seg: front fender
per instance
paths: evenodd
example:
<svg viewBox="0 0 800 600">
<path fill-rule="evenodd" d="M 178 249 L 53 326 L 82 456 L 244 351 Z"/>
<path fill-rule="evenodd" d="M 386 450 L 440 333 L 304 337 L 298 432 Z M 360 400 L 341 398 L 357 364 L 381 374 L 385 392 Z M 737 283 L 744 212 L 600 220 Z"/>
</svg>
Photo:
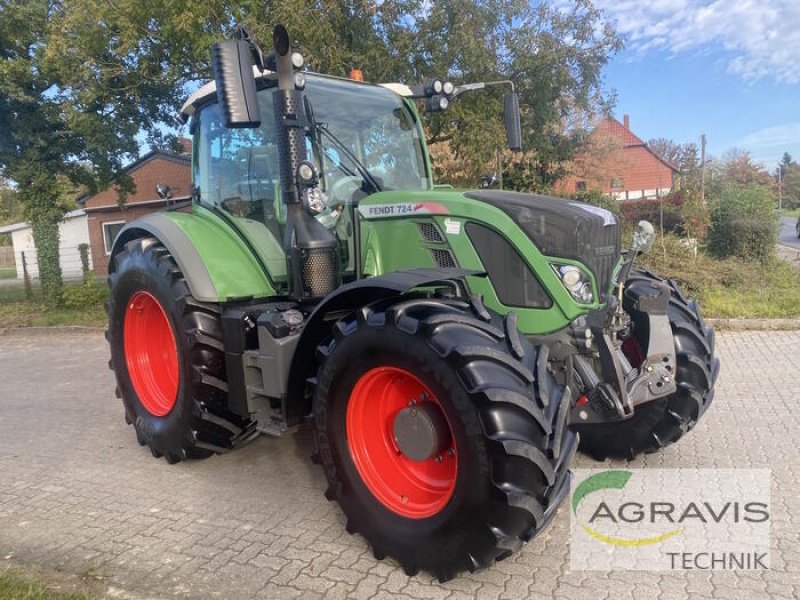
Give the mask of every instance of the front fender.
<svg viewBox="0 0 800 600">
<path fill-rule="evenodd" d="M 275 288 L 254 254 L 243 241 L 227 224 L 207 210 L 194 206 L 192 213 L 172 212 L 161 212 L 149 214 L 126 225 L 115 240 L 111 254 L 112 259 L 129 241 L 149 235 L 155 237 L 166 247 L 183 273 L 192 296 L 199 301 L 220 303 L 235 300 L 276 296 Z M 114 271 L 114 261 L 110 260 L 109 272 Z"/>
<path fill-rule="evenodd" d="M 379 300 L 395 296 L 400 296 L 416 288 L 446 283 L 455 284 L 459 289 L 459 296 L 468 293 L 464 278 L 469 275 L 478 275 L 480 272 L 460 269 L 430 269 L 401 270 L 385 275 L 363 279 L 342 286 L 326 297 L 315 309 L 307 321 L 293 358 L 288 381 L 288 387 L 283 411 L 287 423 L 291 425 L 299 423 L 311 410 L 311 400 L 305 396 L 306 380 L 314 374 L 316 348 L 326 339 L 336 321 L 345 315 Z"/>
</svg>

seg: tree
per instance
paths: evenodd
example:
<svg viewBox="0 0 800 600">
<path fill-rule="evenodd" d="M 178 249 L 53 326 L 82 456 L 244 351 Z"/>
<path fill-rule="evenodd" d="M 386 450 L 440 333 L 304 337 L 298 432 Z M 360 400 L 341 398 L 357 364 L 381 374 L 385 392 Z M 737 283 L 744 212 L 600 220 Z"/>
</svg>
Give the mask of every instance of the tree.
<svg viewBox="0 0 800 600">
<path fill-rule="evenodd" d="M 789 209 L 800 207 L 800 164 L 793 160 L 789 153 L 785 152 L 776 170 L 775 177 L 783 207 Z"/>
<path fill-rule="evenodd" d="M 24 217 L 22 213 L 22 208 L 16 190 L 0 179 L 0 224 L 9 224 L 21 221 Z"/>
<path fill-rule="evenodd" d="M 688 174 L 698 170 L 700 166 L 699 151 L 697 146 L 694 142 L 686 143 L 679 143 L 667 138 L 656 138 L 648 141 L 647 145 L 652 151 L 660 157 L 678 168 L 682 174 Z"/>
<path fill-rule="evenodd" d="M 6 0 L 0 4 L 0 166 L 3 175 L 15 182 L 25 218 L 31 222 L 44 300 L 52 304 L 59 303 L 62 286 L 58 252 L 58 224 L 73 203 L 66 195 L 71 184 L 83 184 L 94 192 L 115 177 L 122 201 L 133 185 L 120 170 L 124 162 L 137 154 L 139 131 L 158 132 L 157 124 L 166 120 L 166 107 L 174 92 L 172 77 L 164 77 L 165 48 L 147 40 L 142 33 L 135 39 L 125 35 L 110 4 L 92 0 Z"/>
<path fill-rule="evenodd" d="M 567 130 L 565 124 L 568 120 L 583 126 L 594 116 L 607 110 L 610 103 L 602 88 L 601 73 L 608 58 L 622 46 L 613 30 L 589 1 L 579 1 L 563 9 L 545 2 L 535 4 L 516 0 L 498 0 L 486 1 L 453 0 L 434 3 L 430 13 L 412 29 L 413 37 L 421 40 L 410 59 L 415 67 L 408 75 L 417 80 L 433 76 L 448 77 L 455 82 L 511 79 L 520 96 L 524 148 L 529 152 L 523 159 L 515 161 L 516 166 L 534 174 L 525 187 L 543 187 L 551 185 L 561 175 L 560 164 L 570 158 L 580 137 Z M 493 166 L 497 150 L 503 148 L 504 140 L 500 116 L 502 91 L 461 97 L 448 111 L 429 120 L 430 138 L 432 146 L 447 141 L 461 162 L 472 165 L 473 178 L 488 164 Z"/>
<path fill-rule="evenodd" d="M 737 148 L 733 148 L 724 153 L 721 171 L 722 178 L 725 183 L 747 187 L 752 186 L 772 187 L 773 179 L 763 165 L 754 161 L 749 152 L 741 150 Z"/>
</svg>

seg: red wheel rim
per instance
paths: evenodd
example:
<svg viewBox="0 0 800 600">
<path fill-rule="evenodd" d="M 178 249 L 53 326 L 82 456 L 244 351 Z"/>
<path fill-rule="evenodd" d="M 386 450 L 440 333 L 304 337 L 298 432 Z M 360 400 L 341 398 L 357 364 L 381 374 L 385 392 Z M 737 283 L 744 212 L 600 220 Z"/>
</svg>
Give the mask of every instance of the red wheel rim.
<svg viewBox="0 0 800 600">
<path fill-rule="evenodd" d="M 127 306 L 124 323 L 124 348 L 127 367 L 135 392 L 144 408 L 154 416 L 163 416 L 169 413 L 175 404 L 178 390 L 179 374 L 178 354 L 172 329 L 164 309 L 154 296 L 144 291 L 138 291 L 130 299 Z"/>
<path fill-rule="evenodd" d="M 457 471 L 457 450 L 449 421 L 450 442 L 447 449 L 439 456 L 423 461 L 413 461 L 401 453 L 394 438 L 393 426 L 396 415 L 413 402 L 431 401 L 442 409 L 440 402 L 425 384 L 406 370 L 394 367 L 377 367 L 366 372 L 357 382 L 351 394 L 347 410 L 346 423 L 348 446 L 355 465 L 367 488 L 386 508 L 404 517 L 418 519 L 429 517 L 441 511 L 451 498 L 455 487 Z"/>
</svg>

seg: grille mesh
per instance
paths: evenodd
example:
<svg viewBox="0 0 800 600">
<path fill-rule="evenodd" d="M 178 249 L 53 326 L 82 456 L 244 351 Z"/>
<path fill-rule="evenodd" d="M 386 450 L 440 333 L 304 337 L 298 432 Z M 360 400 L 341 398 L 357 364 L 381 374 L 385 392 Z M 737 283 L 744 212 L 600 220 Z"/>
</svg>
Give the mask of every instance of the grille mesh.
<svg viewBox="0 0 800 600">
<path fill-rule="evenodd" d="M 338 285 L 337 259 L 335 249 L 309 249 L 304 251 L 303 272 L 304 287 L 315 297 L 325 296 L 334 290 Z"/>
<path fill-rule="evenodd" d="M 419 229 L 420 234 L 424 240 L 434 243 L 444 243 L 445 239 L 438 227 L 433 223 L 423 222 L 417 224 Z"/>
<path fill-rule="evenodd" d="M 455 260 L 451 251 L 444 249 L 429 249 L 437 265 L 441 268 L 453 268 L 457 267 Z"/>
</svg>

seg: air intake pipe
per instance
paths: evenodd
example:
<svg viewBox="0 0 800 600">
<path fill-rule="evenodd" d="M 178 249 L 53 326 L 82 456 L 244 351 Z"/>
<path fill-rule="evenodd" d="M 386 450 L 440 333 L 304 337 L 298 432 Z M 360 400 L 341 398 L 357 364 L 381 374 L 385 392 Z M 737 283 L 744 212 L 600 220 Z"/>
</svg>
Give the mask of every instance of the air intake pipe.
<svg viewBox="0 0 800 600">
<path fill-rule="evenodd" d="M 305 206 L 304 193 L 308 191 L 308 179 L 299 177 L 298 169 L 304 164 L 309 164 L 306 149 L 306 129 L 308 125 L 303 99 L 304 76 L 300 70 L 303 64 L 302 55 L 292 51 L 287 30 L 280 24 L 273 29 L 273 53 L 267 60 L 268 66 L 273 67 L 272 62 L 277 73 L 278 87 L 273 96 L 275 120 L 278 145 L 282 196 L 287 208 L 287 221 L 284 237 L 284 246 L 287 258 L 287 272 L 289 279 L 290 295 L 297 300 L 314 300 L 326 296 L 340 285 L 341 277 L 337 252 L 337 241 L 334 235 L 311 215 Z"/>
</svg>

